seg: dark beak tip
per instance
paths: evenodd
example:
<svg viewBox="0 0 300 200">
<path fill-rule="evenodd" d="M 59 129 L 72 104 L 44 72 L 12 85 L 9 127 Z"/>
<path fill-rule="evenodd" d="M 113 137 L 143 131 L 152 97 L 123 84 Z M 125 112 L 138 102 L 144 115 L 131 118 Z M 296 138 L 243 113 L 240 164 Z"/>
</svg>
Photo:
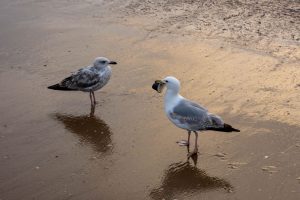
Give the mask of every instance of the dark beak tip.
<svg viewBox="0 0 300 200">
<path fill-rule="evenodd" d="M 113 64 L 114 65 L 118 63 L 114 61 L 110 61 L 109 65 L 110 64 Z"/>
</svg>

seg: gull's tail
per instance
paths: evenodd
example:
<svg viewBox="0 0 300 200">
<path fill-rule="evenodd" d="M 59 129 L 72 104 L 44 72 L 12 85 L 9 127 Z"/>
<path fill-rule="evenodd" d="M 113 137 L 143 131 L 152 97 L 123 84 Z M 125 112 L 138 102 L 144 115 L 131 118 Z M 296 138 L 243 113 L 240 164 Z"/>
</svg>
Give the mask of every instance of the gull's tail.
<svg viewBox="0 0 300 200">
<path fill-rule="evenodd" d="M 75 90 L 76 89 L 71 89 L 67 87 L 63 86 L 59 84 L 53 84 L 55 85 L 48 86 L 48 89 L 58 90 L 69 91 Z"/>
<path fill-rule="evenodd" d="M 222 128 L 218 128 L 210 127 L 206 129 L 209 130 L 224 132 L 240 132 L 240 130 L 233 128 L 231 125 L 224 123 L 224 125 Z"/>
</svg>

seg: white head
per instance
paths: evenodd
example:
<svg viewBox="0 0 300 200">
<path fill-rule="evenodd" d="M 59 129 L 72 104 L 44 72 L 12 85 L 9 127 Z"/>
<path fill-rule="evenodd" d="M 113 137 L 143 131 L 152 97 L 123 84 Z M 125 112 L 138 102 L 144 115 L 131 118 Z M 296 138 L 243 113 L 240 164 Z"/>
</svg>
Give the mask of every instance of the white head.
<svg viewBox="0 0 300 200">
<path fill-rule="evenodd" d="M 99 69 L 107 67 L 109 64 L 117 64 L 117 62 L 113 61 L 111 61 L 108 59 L 104 57 L 98 57 L 96 58 L 95 59 L 93 65 L 95 67 Z"/>
<path fill-rule="evenodd" d="M 164 80 L 159 80 L 155 81 L 155 82 L 152 86 L 153 89 L 160 93 L 161 93 L 165 85 L 167 87 L 167 91 L 170 91 L 175 93 L 179 93 L 180 87 L 180 81 L 174 77 L 172 76 L 168 76 L 163 79 Z"/>
</svg>

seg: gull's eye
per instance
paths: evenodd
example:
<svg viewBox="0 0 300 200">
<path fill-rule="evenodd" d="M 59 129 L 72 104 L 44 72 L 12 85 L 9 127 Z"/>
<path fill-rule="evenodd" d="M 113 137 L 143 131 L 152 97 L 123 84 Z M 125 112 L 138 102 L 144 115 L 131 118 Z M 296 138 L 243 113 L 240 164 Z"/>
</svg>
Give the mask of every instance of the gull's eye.
<svg viewBox="0 0 300 200">
<path fill-rule="evenodd" d="M 168 83 L 168 80 L 164 81 Z"/>
<path fill-rule="evenodd" d="M 105 61 L 100 61 L 101 64 L 105 64 L 107 62 Z"/>
</svg>

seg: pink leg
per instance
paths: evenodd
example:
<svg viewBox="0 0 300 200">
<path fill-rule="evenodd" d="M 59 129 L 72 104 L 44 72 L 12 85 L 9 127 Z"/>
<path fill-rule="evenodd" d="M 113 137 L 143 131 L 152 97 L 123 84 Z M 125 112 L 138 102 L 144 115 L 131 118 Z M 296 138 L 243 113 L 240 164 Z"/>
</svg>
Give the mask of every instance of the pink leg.
<svg viewBox="0 0 300 200">
<path fill-rule="evenodd" d="M 195 146 L 193 152 L 188 153 L 188 158 L 189 158 L 194 155 L 198 153 L 198 143 L 197 145 L 198 141 L 198 133 L 195 131 L 194 130 L 195 136 Z"/>
<path fill-rule="evenodd" d="M 92 97 L 92 92 L 91 90 L 89 94 L 90 96 L 91 106 L 93 106 L 94 105 Z"/>
<path fill-rule="evenodd" d="M 190 144 L 190 137 L 191 131 L 188 131 L 188 147 Z"/>
<path fill-rule="evenodd" d="M 195 136 L 195 143 L 194 152 L 197 153 L 198 153 L 198 143 L 197 145 L 198 141 L 198 133 L 195 131 L 194 130 Z"/>
<path fill-rule="evenodd" d="M 93 98 L 94 104 L 95 106 L 96 102 L 94 91 L 92 91 Z"/>
<path fill-rule="evenodd" d="M 187 149 L 188 153 L 190 153 L 190 147 L 189 149 L 190 145 L 190 139 L 191 131 L 188 131 L 188 136 Z"/>
</svg>

